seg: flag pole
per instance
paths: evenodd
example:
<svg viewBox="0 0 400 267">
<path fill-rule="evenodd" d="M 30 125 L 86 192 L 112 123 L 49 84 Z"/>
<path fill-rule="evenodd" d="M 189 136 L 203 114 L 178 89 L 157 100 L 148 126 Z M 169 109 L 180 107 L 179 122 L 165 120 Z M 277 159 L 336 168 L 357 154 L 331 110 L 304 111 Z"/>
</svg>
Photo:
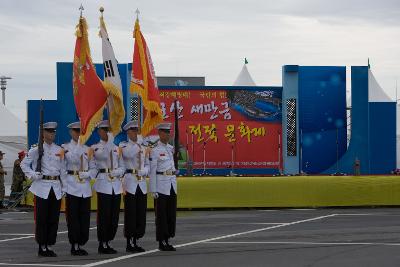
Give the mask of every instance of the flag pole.
<svg viewBox="0 0 400 267">
<path fill-rule="evenodd" d="M 141 136 L 142 123 L 141 112 L 141 98 L 138 94 L 137 97 L 138 100 L 137 105 L 137 112 L 138 126 L 138 132 Z M 137 8 L 135 12 L 136 14 L 136 21 L 139 21 L 139 16 L 140 12 L 138 8 Z M 135 32 L 133 37 L 135 38 Z M 132 68 L 133 69 L 133 66 L 132 64 Z M 132 72 L 134 71 L 132 70 Z"/>
<path fill-rule="evenodd" d="M 111 96 L 109 92 L 107 99 L 107 106 L 108 120 L 111 126 L 111 120 L 110 122 L 111 116 L 111 109 L 110 111 L 111 107 L 110 100 Z M 100 7 L 99 10 L 101 13 L 101 21 L 104 17 L 103 18 L 104 7 Z M 99 34 L 101 35 L 101 29 Z M 100 25 L 101 28 L 103 26 L 101 25 Z M 100 23 L 102 24 L 102 22 Z M 105 28 L 104 30 L 106 30 Z"/>
<path fill-rule="evenodd" d="M 79 8 L 80 12 L 80 18 L 82 18 L 84 8 L 82 4 L 82 2 Z"/>
</svg>

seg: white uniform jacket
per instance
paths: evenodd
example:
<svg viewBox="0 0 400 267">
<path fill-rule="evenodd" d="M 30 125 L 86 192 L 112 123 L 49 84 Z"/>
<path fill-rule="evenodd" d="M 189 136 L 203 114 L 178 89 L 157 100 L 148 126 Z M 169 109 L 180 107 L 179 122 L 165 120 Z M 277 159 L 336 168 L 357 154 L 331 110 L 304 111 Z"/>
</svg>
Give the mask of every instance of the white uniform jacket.
<svg viewBox="0 0 400 267">
<path fill-rule="evenodd" d="M 159 141 L 156 147 L 153 148 L 150 153 L 150 192 L 163 194 L 170 195 L 170 190 L 172 186 L 177 195 L 177 188 L 176 175 L 172 174 L 169 175 L 159 174 L 156 173 L 161 173 L 169 172 L 171 173 L 176 171 L 174 166 L 173 153 L 173 146 L 163 143 Z"/>
<path fill-rule="evenodd" d="M 149 158 L 146 154 L 146 147 L 144 147 L 138 143 L 137 143 L 130 140 L 126 142 L 121 142 L 119 145 L 121 152 L 121 156 L 120 160 L 123 160 L 123 164 L 125 168 L 125 172 L 123 182 L 123 186 L 124 190 L 132 194 L 135 194 L 138 185 L 143 193 L 146 194 L 147 192 L 146 176 L 148 175 L 149 171 Z M 139 170 L 142 177 L 138 177 Z M 140 166 L 138 165 L 140 160 Z"/>
<path fill-rule="evenodd" d="M 113 139 L 110 137 L 108 142 L 101 141 L 91 146 L 93 150 L 93 164 L 90 164 L 91 177 L 95 177 L 96 181 L 93 187 L 93 189 L 97 192 L 111 195 L 114 190 L 114 194 L 122 194 L 122 184 L 121 179 L 125 171 L 123 165 L 123 161 L 119 161 L 118 148 L 113 142 Z M 110 173 L 114 171 L 116 175 L 113 178 Z"/>
<path fill-rule="evenodd" d="M 42 158 L 42 171 L 41 173 L 45 176 L 53 176 L 51 177 L 61 176 L 61 174 L 65 172 L 64 165 L 62 157 L 61 147 L 53 143 L 50 145 L 44 142 L 43 146 L 44 152 Z M 47 199 L 52 188 L 58 200 L 62 198 L 62 186 L 60 180 L 53 180 L 37 179 L 39 180 L 34 180 L 32 184 L 29 189 L 34 195 L 44 199 Z M 27 177 L 31 180 L 35 172 L 39 155 L 38 147 L 32 147 L 29 151 L 27 156 L 23 160 L 21 163 L 21 168 Z"/>
<path fill-rule="evenodd" d="M 81 179 L 78 175 L 80 171 L 89 171 L 88 147 L 84 145 L 80 145 L 72 139 L 70 142 L 62 145 L 64 152 L 65 167 L 66 171 L 63 175 L 63 185 L 65 192 L 69 194 L 74 196 L 87 198 L 92 196 L 92 191 L 90 183 L 90 177 L 85 179 Z M 74 172 L 74 174 L 71 173 Z"/>
</svg>

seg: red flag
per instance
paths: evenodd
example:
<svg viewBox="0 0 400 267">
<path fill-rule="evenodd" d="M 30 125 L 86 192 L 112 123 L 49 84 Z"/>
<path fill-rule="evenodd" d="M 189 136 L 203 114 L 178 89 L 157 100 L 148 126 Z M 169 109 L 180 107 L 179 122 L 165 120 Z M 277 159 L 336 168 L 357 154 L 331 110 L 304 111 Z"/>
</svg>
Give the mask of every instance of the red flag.
<svg viewBox="0 0 400 267">
<path fill-rule="evenodd" d="M 132 72 L 130 88 L 131 93 L 137 93 L 142 99 L 143 105 L 147 112 L 141 131 L 142 135 L 145 136 L 159 123 L 163 120 L 160 105 L 160 99 L 152 60 L 151 59 L 150 53 L 145 40 L 140 30 L 139 22 L 137 18 L 135 25 L 134 34 L 135 39 Z"/>
<path fill-rule="evenodd" d="M 103 117 L 103 110 L 106 103 L 108 95 L 99 77 L 97 76 L 96 71 L 91 59 L 88 37 L 88 27 L 85 18 L 81 17 L 79 23 L 76 28 L 76 36 L 77 36 L 74 55 L 73 72 L 73 91 L 75 104 L 78 115 L 81 122 L 81 130 L 80 143 L 83 144 L 88 140 L 97 124 Z"/>
</svg>

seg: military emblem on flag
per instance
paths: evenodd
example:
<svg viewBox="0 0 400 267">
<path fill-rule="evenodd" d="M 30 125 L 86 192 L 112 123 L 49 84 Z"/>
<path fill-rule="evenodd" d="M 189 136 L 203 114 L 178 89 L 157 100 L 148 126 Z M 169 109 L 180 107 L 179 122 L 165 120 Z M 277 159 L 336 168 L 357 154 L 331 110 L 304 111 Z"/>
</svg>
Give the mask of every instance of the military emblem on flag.
<svg viewBox="0 0 400 267">
<path fill-rule="evenodd" d="M 77 26 L 76 27 L 76 40 L 73 65 L 73 90 L 74 100 L 78 116 L 81 123 L 81 132 L 79 141 L 82 145 L 88 140 L 97 124 L 103 118 L 103 109 L 107 102 L 108 95 L 100 78 L 98 77 L 91 59 L 88 37 L 88 26 L 85 18 L 81 15 Z"/>
</svg>

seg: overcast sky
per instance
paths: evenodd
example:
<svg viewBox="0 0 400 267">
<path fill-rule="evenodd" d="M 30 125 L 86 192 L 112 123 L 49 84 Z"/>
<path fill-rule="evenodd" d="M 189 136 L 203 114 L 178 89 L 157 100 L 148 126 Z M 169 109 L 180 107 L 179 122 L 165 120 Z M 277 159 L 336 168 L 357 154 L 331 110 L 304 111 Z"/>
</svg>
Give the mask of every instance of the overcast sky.
<svg viewBox="0 0 400 267">
<path fill-rule="evenodd" d="M 389 95 L 395 99 L 395 84 L 398 77 L 400 82 L 400 4 L 399 0 L 261 0 L 204 0 L 200 1 L 182 0 L 105 0 L 101 1 L 95 0 L 0 0 L 0 30 L 2 37 L 0 44 L 0 75 L 12 76 L 13 80 L 9 81 L 7 92 L 7 107 L 20 118 L 26 120 L 26 99 L 56 99 L 56 62 L 72 62 L 75 39 L 74 34 L 79 15 L 79 7 L 82 1 L 85 9 L 84 13 L 89 25 L 89 38 L 93 60 L 101 63 L 101 41 L 97 34 L 99 22 L 99 6 L 105 7 L 104 17 L 118 61 L 122 63 L 131 63 L 133 51 L 132 33 L 136 8 L 140 9 L 141 28 L 149 46 L 158 76 L 206 76 L 206 85 L 231 85 L 242 68 L 244 56 L 250 61 L 248 67 L 257 85 L 281 85 L 281 66 L 287 64 L 310 65 L 333 65 L 338 66 L 367 65 L 367 57 L 371 59 L 371 66 L 377 80 Z"/>
</svg>

